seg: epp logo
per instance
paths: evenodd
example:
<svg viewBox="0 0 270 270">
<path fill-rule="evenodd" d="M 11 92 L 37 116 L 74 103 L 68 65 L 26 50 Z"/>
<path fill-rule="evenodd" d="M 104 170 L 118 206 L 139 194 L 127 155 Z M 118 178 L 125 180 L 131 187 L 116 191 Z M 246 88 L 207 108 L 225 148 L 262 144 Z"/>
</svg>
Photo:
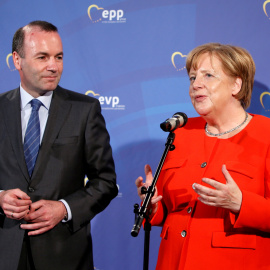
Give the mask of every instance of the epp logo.
<svg viewBox="0 0 270 270">
<path fill-rule="evenodd" d="M 103 10 L 105 9 L 96 5 L 90 5 L 87 12 L 90 19 L 93 23 L 96 23 L 101 21 L 104 22 L 108 23 L 108 22 L 112 23 L 113 22 L 125 22 L 126 20 L 127 19 L 123 18 L 124 14 L 124 11 L 120 9 L 118 10 Z M 101 11 L 102 12 L 97 12 L 97 11 Z"/>
<path fill-rule="evenodd" d="M 185 61 L 184 63 L 183 58 L 186 58 L 187 56 L 188 55 L 184 55 L 180 52 L 174 52 L 171 57 L 171 61 L 174 67 L 177 71 L 181 71 L 185 69 L 186 68 L 185 65 Z M 176 55 L 177 57 L 179 54 L 180 58 L 178 57 L 177 60 L 177 66 L 175 62 Z"/>
<path fill-rule="evenodd" d="M 263 98 L 265 95 L 269 95 L 270 97 L 270 93 L 268 92 L 263 92 L 260 96 L 260 102 L 262 106 L 265 111 L 270 111 L 270 110 L 265 108 L 265 106 L 263 102 Z"/>
<path fill-rule="evenodd" d="M 100 94 L 93 92 L 95 91 L 89 90 L 84 94 L 86 95 L 90 95 L 90 94 L 98 99 L 101 105 L 102 105 L 102 109 L 109 110 L 121 110 L 125 109 L 125 106 L 123 105 L 119 105 L 120 100 L 119 97 L 115 96 L 100 96 Z"/>
<path fill-rule="evenodd" d="M 266 6 L 269 2 L 270 4 L 270 0 L 266 0 L 263 5 L 263 10 L 266 16 L 270 19 L 268 14 L 266 10 Z"/>
<path fill-rule="evenodd" d="M 11 53 L 7 55 L 6 59 L 6 63 L 8 67 L 10 70 L 11 71 L 15 71 L 16 69 L 13 65 L 13 69 L 10 65 L 10 62 L 14 63 L 13 62 L 13 61 L 9 59 L 11 58 L 12 60 L 12 53 Z"/>
</svg>

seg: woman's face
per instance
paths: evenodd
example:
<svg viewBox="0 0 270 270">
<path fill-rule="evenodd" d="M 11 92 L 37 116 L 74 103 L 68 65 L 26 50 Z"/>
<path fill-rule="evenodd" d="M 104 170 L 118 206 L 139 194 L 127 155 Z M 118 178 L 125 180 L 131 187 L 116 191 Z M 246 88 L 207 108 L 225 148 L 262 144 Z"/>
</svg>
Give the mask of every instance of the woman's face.
<svg viewBox="0 0 270 270">
<path fill-rule="evenodd" d="M 218 114 L 222 112 L 226 112 L 226 108 L 229 109 L 232 104 L 236 102 L 235 95 L 240 91 L 242 82 L 240 78 L 234 78 L 227 75 L 223 72 L 221 61 L 217 57 L 213 55 L 211 56 L 207 53 L 200 56 L 196 71 L 192 67 L 189 73 L 190 83 L 189 94 L 193 105 L 198 114 L 202 116 L 210 116 L 208 115 L 218 116 Z"/>
</svg>

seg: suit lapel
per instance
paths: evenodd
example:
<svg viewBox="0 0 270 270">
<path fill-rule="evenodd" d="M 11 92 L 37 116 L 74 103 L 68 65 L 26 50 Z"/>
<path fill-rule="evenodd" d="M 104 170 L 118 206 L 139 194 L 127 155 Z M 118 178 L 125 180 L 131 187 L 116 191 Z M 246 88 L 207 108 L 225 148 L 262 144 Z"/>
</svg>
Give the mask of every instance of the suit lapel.
<svg viewBox="0 0 270 270">
<path fill-rule="evenodd" d="M 58 134 L 68 115 L 71 108 L 71 103 L 67 102 L 68 94 L 59 87 L 53 93 L 52 101 L 50 106 L 48 119 L 39 152 L 36 163 L 33 173 L 31 182 L 33 185 L 40 181 L 42 177 L 43 171 L 45 168 L 46 161 L 49 160 L 50 150 Z"/>
<path fill-rule="evenodd" d="M 30 179 L 28 173 L 24 157 L 23 144 L 22 140 L 21 119 L 21 113 L 20 96 L 19 87 L 13 91 L 9 92 L 6 97 L 3 104 L 2 111 L 9 136 L 14 153 L 20 168 L 28 183 Z"/>
</svg>

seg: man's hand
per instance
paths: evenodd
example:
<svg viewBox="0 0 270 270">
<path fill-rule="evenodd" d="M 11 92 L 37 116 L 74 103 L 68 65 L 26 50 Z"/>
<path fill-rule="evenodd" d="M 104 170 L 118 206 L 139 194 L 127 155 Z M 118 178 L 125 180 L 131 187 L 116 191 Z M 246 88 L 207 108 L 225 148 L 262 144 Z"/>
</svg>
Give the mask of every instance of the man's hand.
<svg viewBox="0 0 270 270">
<path fill-rule="evenodd" d="M 19 220 L 25 217 L 29 212 L 30 206 L 32 202 L 27 194 L 19 189 L 12 189 L 10 190 L 5 190 L 1 192 L 0 193 L 0 206 L 7 217 L 11 219 L 15 219 Z"/>
<path fill-rule="evenodd" d="M 66 209 L 63 203 L 59 201 L 41 200 L 31 204 L 30 213 L 23 219 L 29 223 L 27 224 L 21 224 L 21 229 L 29 230 L 28 234 L 29 236 L 38 235 L 50 230 L 54 227 L 60 222 L 64 219 L 66 213 Z"/>
</svg>

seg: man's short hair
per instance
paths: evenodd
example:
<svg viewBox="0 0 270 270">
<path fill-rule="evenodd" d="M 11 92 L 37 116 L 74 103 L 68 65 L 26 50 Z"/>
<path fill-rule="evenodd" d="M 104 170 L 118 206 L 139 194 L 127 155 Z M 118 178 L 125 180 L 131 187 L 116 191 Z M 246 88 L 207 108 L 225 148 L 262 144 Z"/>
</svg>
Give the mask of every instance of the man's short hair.
<svg viewBox="0 0 270 270">
<path fill-rule="evenodd" d="M 15 33 L 13 37 L 12 48 L 12 52 L 16 51 L 19 55 L 19 56 L 23 58 L 25 56 L 24 53 L 24 46 L 25 32 L 25 28 L 27 27 L 31 28 L 36 27 L 40 29 L 41 31 L 50 32 L 58 32 L 58 31 L 57 27 L 50 23 L 49 22 L 36 20 L 31 22 L 25 26 L 18 29 Z"/>
</svg>

